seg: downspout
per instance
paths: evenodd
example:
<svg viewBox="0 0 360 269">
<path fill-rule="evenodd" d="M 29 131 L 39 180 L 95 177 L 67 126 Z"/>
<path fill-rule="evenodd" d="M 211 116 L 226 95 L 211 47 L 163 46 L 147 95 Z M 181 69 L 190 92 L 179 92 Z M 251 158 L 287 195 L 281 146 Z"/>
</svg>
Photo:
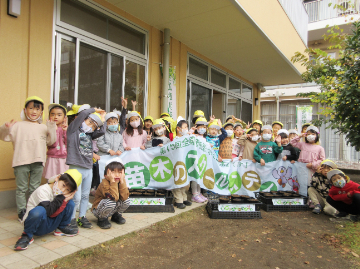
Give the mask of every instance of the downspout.
<svg viewBox="0 0 360 269">
<path fill-rule="evenodd" d="M 277 103 L 276 110 L 276 121 L 279 121 L 279 100 L 280 102 L 279 97 L 279 91 L 276 91 L 276 105 Z"/>
<path fill-rule="evenodd" d="M 168 97 L 169 77 L 169 68 L 170 48 L 170 29 L 166 28 L 164 30 L 164 35 L 163 56 L 163 77 L 162 84 L 161 105 L 161 113 L 166 112 L 168 112 Z"/>
</svg>

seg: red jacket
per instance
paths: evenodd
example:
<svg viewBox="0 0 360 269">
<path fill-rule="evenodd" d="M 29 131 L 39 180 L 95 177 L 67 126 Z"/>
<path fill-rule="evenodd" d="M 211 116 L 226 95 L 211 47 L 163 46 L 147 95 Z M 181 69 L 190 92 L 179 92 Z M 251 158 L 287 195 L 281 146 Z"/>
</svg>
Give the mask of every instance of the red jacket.
<svg viewBox="0 0 360 269">
<path fill-rule="evenodd" d="M 333 200 L 337 201 L 341 201 L 347 204 L 352 204 L 352 197 L 350 198 L 346 195 L 350 192 L 351 196 L 353 196 L 356 193 L 360 193 L 360 185 L 350 180 L 343 188 L 339 188 L 334 186 L 331 187 L 329 191 L 329 195 Z"/>
</svg>

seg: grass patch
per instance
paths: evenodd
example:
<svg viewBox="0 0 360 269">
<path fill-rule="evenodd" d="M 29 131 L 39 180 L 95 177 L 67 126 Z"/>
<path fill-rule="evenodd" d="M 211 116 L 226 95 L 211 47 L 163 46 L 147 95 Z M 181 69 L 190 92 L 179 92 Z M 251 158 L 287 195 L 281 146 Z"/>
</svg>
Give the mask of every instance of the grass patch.
<svg viewBox="0 0 360 269">
<path fill-rule="evenodd" d="M 338 236 L 341 241 L 342 244 L 352 252 L 354 252 L 359 255 L 360 255 L 360 223 L 346 223 L 342 225 L 340 225 L 339 230 Z"/>
</svg>

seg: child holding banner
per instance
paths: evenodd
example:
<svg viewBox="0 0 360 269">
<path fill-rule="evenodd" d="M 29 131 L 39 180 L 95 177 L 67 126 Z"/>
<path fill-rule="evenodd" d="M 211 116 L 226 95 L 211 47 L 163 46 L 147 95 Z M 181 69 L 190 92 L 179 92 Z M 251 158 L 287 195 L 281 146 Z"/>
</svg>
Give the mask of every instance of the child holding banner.
<svg viewBox="0 0 360 269">
<path fill-rule="evenodd" d="M 307 163 L 306 167 L 309 169 L 308 178 L 308 187 L 310 184 L 311 178 L 313 173 L 315 173 L 320 164 L 325 158 L 325 152 L 322 146 L 316 144 L 319 140 L 319 129 L 314 126 L 308 126 L 306 132 L 297 137 L 292 139 L 290 142 L 294 147 L 298 147 L 301 151 L 298 161 L 300 162 Z M 300 142 L 301 137 L 305 137 L 305 142 Z"/>
<path fill-rule="evenodd" d="M 238 141 L 239 145 L 244 147 L 243 152 L 239 152 L 239 158 L 240 162 L 243 159 L 252 160 L 255 164 L 256 160 L 254 158 L 254 150 L 258 142 L 259 138 L 257 129 L 253 128 L 247 130 L 246 134 L 240 137 Z"/>
<path fill-rule="evenodd" d="M 276 154 L 278 154 L 282 153 L 283 149 L 282 145 L 281 144 L 281 138 L 282 137 L 278 136 L 275 138 L 275 142 L 271 141 L 272 135 L 272 127 L 268 125 L 264 125 L 262 129 L 262 141 L 257 144 L 254 150 L 254 159 L 258 162 L 264 167 L 265 163 L 276 161 Z"/>
<path fill-rule="evenodd" d="M 226 122 L 223 126 L 226 132 L 226 137 L 220 141 L 219 156 L 219 158 L 218 158 L 220 162 L 224 159 L 232 159 L 232 148 L 233 150 L 232 140 L 234 125 L 232 122 Z"/>
<path fill-rule="evenodd" d="M 297 154 L 295 149 L 289 142 L 289 132 L 285 129 L 280 129 L 278 132 L 278 136 L 279 134 L 281 138 L 281 142 L 283 149 L 282 153 L 278 155 L 277 160 L 281 160 L 281 159 L 285 161 L 287 160 L 294 164 L 297 159 Z"/>
<path fill-rule="evenodd" d="M 157 146 L 161 147 L 166 144 L 171 142 L 169 138 L 165 135 L 166 126 L 163 120 L 162 119 L 158 119 L 154 121 L 153 125 L 154 133 L 154 137 L 150 136 L 152 135 L 147 135 L 147 141 L 145 145 L 145 148 L 157 147 Z"/>
<path fill-rule="evenodd" d="M 208 128 L 207 136 L 204 138 L 206 138 L 206 142 L 209 143 L 216 155 L 219 159 L 219 150 L 220 144 L 227 136 L 227 134 L 224 128 L 221 128 L 221 123 L 220 119 L 216 120 L 216 118 L 209 123 Z M 219 130 L 221 130 L 222 135 L 219 135 Z M 220 161 L 222 160 L 217 159 Z"/>
<path fill-rule="evenodd" d="M 239 155 L 243 153 L 244 147 L 239 145 L 238 142 L 243 133 L 244 132 L 242 128 L 243 126 L 241 122 L 236 122 L 234 125 L 234 136 L 232 140 L 232 159 L 235 160 Z"/>
<path fill-rule="evenodd" d="M 124 149 L 128 151 L 134 148 L 140 147 L 141 149 L 145 149 L 145 144 L 147 140 L 147 134 L 143 129 L 143 124 L 140 115 L 137 111 L 132 111 L 126 115 L 127 121 L 127 125 L 126 130 L 122 133 L 123 139 L 123 145 Z"/>
</svg>

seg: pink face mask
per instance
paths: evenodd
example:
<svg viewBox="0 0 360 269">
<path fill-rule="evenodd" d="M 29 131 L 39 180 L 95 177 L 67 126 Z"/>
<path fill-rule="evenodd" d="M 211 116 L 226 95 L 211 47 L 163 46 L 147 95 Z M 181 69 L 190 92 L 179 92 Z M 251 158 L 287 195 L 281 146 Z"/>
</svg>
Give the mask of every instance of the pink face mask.
<svg viewBox="0 0 360 269">
<path fill-rule="evenodd" d="M 135 120 L 137 121 L 130 122 L 130 124 L 133 128 L 137 128 L 140 124 L 140 120 Z"/>
</svg>

